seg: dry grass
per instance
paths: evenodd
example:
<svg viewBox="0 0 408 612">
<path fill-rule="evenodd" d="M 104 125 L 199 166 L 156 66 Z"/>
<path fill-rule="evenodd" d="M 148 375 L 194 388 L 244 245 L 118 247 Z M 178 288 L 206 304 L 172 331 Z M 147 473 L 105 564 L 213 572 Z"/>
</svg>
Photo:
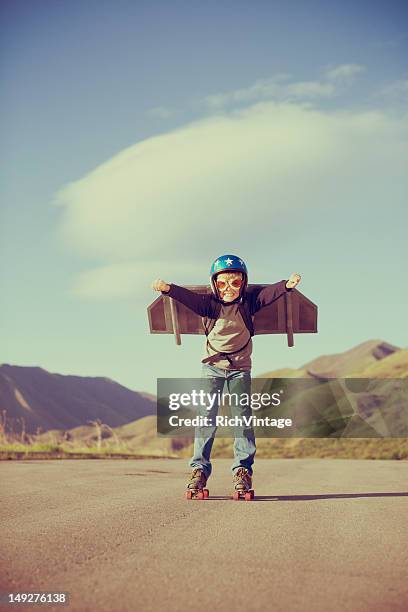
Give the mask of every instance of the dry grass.
<svg viewBox="0 0 408 612">
<path fill-rule="evenodd" d="M 408 438 L 379 438 L 357 439 L 316 439 L 308 438 L 286 439 L 267 439 L 263 438 L 257 440 L 257 458 L 313 458 L 370 459 L 403 460 L 408 460 Z M 216 438 L 212 453 L 212 457 L 229 458 L 233 456 L 233 440 L 226 438 Z M 188 446 L 179 454 L 185 458 L 192 455 L 192 446 Z"/>
</svg>

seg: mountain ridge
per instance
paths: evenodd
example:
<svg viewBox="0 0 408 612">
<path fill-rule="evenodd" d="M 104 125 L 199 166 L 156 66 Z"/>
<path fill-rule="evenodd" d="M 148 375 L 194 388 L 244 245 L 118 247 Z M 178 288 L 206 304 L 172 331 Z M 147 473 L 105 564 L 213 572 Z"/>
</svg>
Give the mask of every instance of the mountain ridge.
<svg viewBox="0 0 408 612">
<path fill-rule="evenodd" d="M 155 420 L 153 416 L 156 412 L 156 398 L 151 394 L 130 390 L 108 377 L 84 377 L 51 373 L 38 366 L 29 367 L 4 364 L 0 366 L 0 412 L 7 408 L 8 418 L 25 418 L 25 432 L 33 434 L 40 428 L 51 433 L 54 438 L 63 439 L 65 435 L 75 437 L 80 433 L 77 428 L 86 427 L 78 437 L 85 442 L 95 440 L 95 427 L 88 424 L 98 419 L 105 425 L 114 430 L 112 434 L 105 432 L 103 437 L 122 437 L 132 447 L 143 447 L 153 450 L 157 441 Z M 308 362 L 299 368 L 283 368 L 269 372 L 256 378 L 327 377 L 367 377 L 380 378 L 408 376 L 408 349 L 401 349 L 382 340 L 369 340 L 341 353 L 320 356 Z M 39 406 L 38 391 L 33 392 L 33 385 L 40 380 L 53 383 L 45 388 L 52 396 L 45 405 Z M 173 444 L 163 440 L 158 444 L 161 450 L 173 448 Z M 60 395 L 55 394 L 55 387 L 62 384 Z M 75 410 L 67 401 L 75 400 Z M 55 412 L 47 415 L 44 408 Z M 19 408 L 10 412 L 10 406 Z M 18 377 L 23 372 L 29 376 Z"/>
<path fill-rule="evenodd" d="M 23 429 L 28 433 L 33 433 L 39 430 L 60 429 L 71 429 L 92 420 L 99 419 L 111 427 L 116 427 L 155 413 L 156 408 L 154 396 L 131 390 L 117 382 L 105 377 L 83 377 L 76 375 L 64 375 L 50 372 L 38 366 L 15 366 L 3 363 L 0 367 L 0 413 L 6 413 L 5 429 Z"/>
<path fill-rule="evenodd" d="M 346 377 L 356 372 L 357 370 L 362 371 L 374 364 L 402 350 L 401 348 L 379 339 L 375 339 L 361 343 L 343 352 L 326 355 L 322 355 L 310 361 L 298 368 L 283 368 L 264 373 L 256 378 L 267 378 L 278 377 L 281 372 L 288 371 L 287 375 L 282 377 L 308 377 L 327 378 Z"/>
</svg>

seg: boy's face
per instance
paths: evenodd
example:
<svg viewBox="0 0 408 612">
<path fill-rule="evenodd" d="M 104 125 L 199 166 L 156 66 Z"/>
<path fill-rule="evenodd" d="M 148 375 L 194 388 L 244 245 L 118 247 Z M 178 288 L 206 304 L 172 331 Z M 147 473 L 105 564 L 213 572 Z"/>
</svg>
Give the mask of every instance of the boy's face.
<svg viewBox="0 0 408 612">
<path fill-rule="evenodd" d="M 231 302 L 238 298 L 239 296 L 243 280 L 243 275 L 239 272 L 226 272 L 218 274 L 215 281 L 218 291 L 220 298 L 225 302 Z"/>
</svg>

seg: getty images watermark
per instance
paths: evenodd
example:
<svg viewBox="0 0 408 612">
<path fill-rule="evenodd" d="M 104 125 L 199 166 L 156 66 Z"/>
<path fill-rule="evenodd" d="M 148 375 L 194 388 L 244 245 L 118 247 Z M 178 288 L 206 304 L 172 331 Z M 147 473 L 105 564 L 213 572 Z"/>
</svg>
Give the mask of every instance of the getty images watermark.
<svg viewBox="0 0 408 612">
<path fill-rule="evenodd" d="M 157 431 L 159 436 L 176 437 L 191 437 L 200 433 L 228 437 L 236 437 L 246 430 L 253 429 L 256 437 L 370 438 L 393 437 L 408 437 L 408 379 L 342 379 L 338 378 L 324 379 L 306 378 L 244 379 L 240 378 L 225 381 L 221 378 L 158 379 L 157 392 Z"/>
<path fill-rule="evenodd" d="M 249 408 L 253 410 L 259 410 L 263 408 L 280 406 L 281 402 L 280 392 L 268 393 L 251 393 L 243 392 L 239 393 L 219 392 L 209 392 L 202 389 L 192 389 L 191 392 L 171 392 L 168 399 L 168 407 L 170 411 L 177 411 L 181 408 L 194 408 L 208 411 L 209 414 L 197 414 L 196 416 L 184 417 L 177 415 L 169 415 L 168 422 L 171 427 L 257 427 L 261 426 L 283 428 L 292 426 L 292 419 L 288 418 L 257 417 L 251 414 L 246 414 L 247 411 L 242 409 Z M 211 414 L 220 405 L 232 407 L 239 410 L 241 414 L 236 414 L 232 416 L 216 414 Z"/>
</svg>

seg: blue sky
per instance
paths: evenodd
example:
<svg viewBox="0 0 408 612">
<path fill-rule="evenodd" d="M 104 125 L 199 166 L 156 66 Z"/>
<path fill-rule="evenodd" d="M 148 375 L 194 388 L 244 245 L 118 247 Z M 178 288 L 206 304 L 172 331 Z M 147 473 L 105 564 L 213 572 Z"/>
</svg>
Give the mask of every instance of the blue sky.
<svg viewBox="0 0 408 612">
<path fill-rule="evenodd" d="M 295 271 L 302 273 L 301 291 L 320 306 L 319 335 L 298 335 L 291 350 L 282 335 L 255 338 L 253 374 L 288 365 L 295 367 L 319 355 L 342 351 L 374 337 L 407 347 L 407 291 L 402 267 L 406 260 L 408 127 L 407 10 L 403 2 L 286 2 L 205 2 L 99 2 L 59 1 L 31 3 L 7 0 L 1 2 L 0 73 L 2 92 L 0 247 L 0 362 L 40 366 L 54 372 L 111 377 L 131 388 L 154 392 L 157 376 L 198 376 L 203 337 L 186 337 L 178 348 L 170 336 L 149 336 L 145 308 L 155 297 L 149 285 L 156 276 L 178 284 L 207 283 L 211 260 L 229 251 L 246 259 L 252 282 L 275 282 Z"/>
</svg>

